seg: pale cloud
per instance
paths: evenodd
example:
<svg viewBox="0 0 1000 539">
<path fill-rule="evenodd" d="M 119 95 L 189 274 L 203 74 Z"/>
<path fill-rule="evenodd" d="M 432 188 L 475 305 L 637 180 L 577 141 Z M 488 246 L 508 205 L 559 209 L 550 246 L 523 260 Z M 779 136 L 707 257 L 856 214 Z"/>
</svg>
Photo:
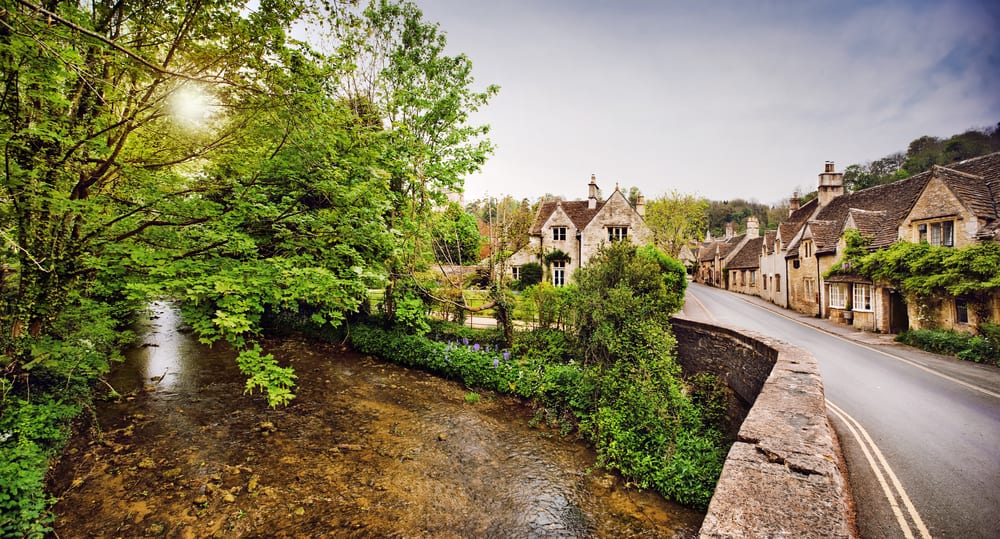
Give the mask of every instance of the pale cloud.
<svg viewBox="0 0 1000 539">
<path fill-rule="evenodd" d="M 592 172 L 606 192 L 616 183 L 639 186 L 649 198 L 675 189 L 716 199 L 751 198 L 770 203 L 789 196 L 795 188 L 812 189 L 825 160 L 835 160 L 839 168 L 905 149 L 909 141 L 924 134 L 943 136 L 1000 122 L 1000 77 L 996 9 L 980 2 L 871 2 L 787 3 L 621 2 L 417 0 L 429 20 L 440 22 L 453 52 L 465 52 L 472 60 L 479 83 L 501 85 L 501 93 L 474 120 L 490 124 L 497 151 L 481 172 L 466 179 L 467 198 L 501 194 L 532 198 L 548 193 L 581 198 Z"/>
</svg>

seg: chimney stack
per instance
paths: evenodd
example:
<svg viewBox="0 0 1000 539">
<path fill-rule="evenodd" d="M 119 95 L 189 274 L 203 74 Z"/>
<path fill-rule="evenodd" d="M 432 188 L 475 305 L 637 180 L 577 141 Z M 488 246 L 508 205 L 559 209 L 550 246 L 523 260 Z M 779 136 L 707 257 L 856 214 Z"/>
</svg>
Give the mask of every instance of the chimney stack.
<svg viewBox="0 0 1000 539">
<path fill-rule="evenodd" d="M 726 222 L 725 233 L 725 240 L 733 239 L 734 235 L 733 228 L 733 224 L 730 220 Z"/>
<path fill-rule="evenodd" d="M 759 222 L 756 216 L 750 215 L 752 216 L 748 216 L 746 223 L 746 233 L 749 238 L 756 238 L 760 236 L 759 229 Z"/>
<path fill-rule="evenodd" d="M 645 201 L 645 197 L 642 195 L 638 195 L 636 203 L 636 211 L 639 215 L 639 216 L 644 218 L 646 213 Z"/>
<path fill-rule="evenodd" d="M 834 163 L 828 160 L 825 164 L 825 171 L 819 175 L 818 197 L 820 206 L 825 206 L 831 201 L 837 197 L 844 194 L 843 174 L 834 172 Z"/>
<path fill-rule="evenodd" d="M 588 208 L 592 210 L 596 209 L 597 205 L 598 191 L 598 187 L 596 183 L 596 175 L 592 174 L 591 179 L 589 185 L 588 204 Z"/>
<path fill-rule="evenodd" d="M 789 216 L 800 208 L 800 201 L 798 192 L 794 192 L 792 197 L 789 201 Z"/>
</svg>

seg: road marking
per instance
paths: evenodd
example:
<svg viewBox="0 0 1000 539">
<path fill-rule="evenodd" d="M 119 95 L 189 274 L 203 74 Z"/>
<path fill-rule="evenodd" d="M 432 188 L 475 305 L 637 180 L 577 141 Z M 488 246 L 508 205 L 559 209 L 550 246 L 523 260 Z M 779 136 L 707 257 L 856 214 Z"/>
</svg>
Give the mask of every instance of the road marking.
<svg viewBox="0 0 1000 539">
<path fill-rule="evenodd" d="M 858 421 L 830 401 L 826 400 L 827 408 L 845 424 L 862 450 L 884 493 L 893 511 L 901 530 L 906 538 L 914 539 L 913 531 L 905 518 L 893 492 L 886 480 L 885 475 L 887 475 L 922 539 L 931 539 L 930 533 L 900 482 L 898 478 L 889 465 L 883 454 L 867 432 Z M 884 476 L 880 467 L 886 471 Z"/>
<path fill-rule="evenodd" d="M 693 295 L 685 295 L 685 297 L 690 297 L 705 313 L 709 319 L 710 322 L 716 322 L 715 318 L 708 309 L 698 298 Z"/>
<path fill-rule="evenodd" d="M 855 345 L 890 358 L 907 364 L 925 372 L 994 398 L 1000 398 L 1000 393 L 989 390 L 969 383 L 931 369 L 913 361 L 903 357 L 895 355 L 824 330 L 816 326 L 811 325 L 796 319 L 783 313 L 762 307 L 744 298 L 736 297 L 740 300 L 758 309 L 769 312 L 787 319 L 800 325 L 817 330 L 838 339 Z M 703 308 L 704 306 L 701 302 L 694 298 Z"/>
</svg>

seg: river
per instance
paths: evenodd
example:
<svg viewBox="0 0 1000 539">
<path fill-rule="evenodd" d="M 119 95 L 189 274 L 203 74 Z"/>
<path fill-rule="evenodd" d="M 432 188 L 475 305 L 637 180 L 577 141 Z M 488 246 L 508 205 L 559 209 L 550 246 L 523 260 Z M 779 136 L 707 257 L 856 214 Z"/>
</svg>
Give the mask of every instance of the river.
<svg viewBox="0 0 1000 539">
<path fill-rule="evenodd" d="M 123 397 L 97 403 L 94 419 L 100 428 L 84 425 L 70 443 L 52 478 L 51 489 L 57 497 L 55 533 L 59 537 L 505 537 L 695 537 L 704 514 L 630 487 L 615 475 L 590 469 L 596 455 L 585 444 L 548 429 L 531 427 L 532 408 L 515 399 L 484 393 L 478 402 L 467 402 L 468 389 L 457 383 L 355 353 L 344 347 L 289 339 L 267 341 L 266 348 L 298 373 L 297 397 L 287 408 L 269 409 L 262 396 L 243 394 L 245 379 L 236 368 L 232 351 L 223 346 L 205 347 L 183 330 L 179 315 L 169 304 L 156 303 L 140 333 L 145 336 L 107 380 Z"/>
</svg>

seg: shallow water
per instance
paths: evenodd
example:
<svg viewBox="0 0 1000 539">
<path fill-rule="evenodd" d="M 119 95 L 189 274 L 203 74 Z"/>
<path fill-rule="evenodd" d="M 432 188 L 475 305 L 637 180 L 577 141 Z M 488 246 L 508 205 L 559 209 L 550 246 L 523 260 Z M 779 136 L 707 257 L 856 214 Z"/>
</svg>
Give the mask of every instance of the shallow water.
<svg viewBox="0 0 1000 539">
<path fill-rule="evenodd" d="M 230 349 L 204 347 L 180 329 L 178 315 L 168 304 L 155 304 L 143 345 L 135 348 L 107 381 L 127 398 L 101 403 L 96 412 L 103 438 L 98 442 L 91 431 L 75 436 L 53 478 L 52 489 L 59 498 L 55 528 L 58 537 L 562 537 L 695 537 L 703 514 L 628 487 L 616 476 L 600 471 L 587 472 L 596 457 L 583 443 L 562 438 L 557 432 L 528 426 L 534 411 L 517 400 L 486 394 L 474 405 L 465 401 L 468 390 L 459 384 L 351 352 L 341 347 L 291 340 L 271 341 L 267 347 L 284 363 L 293 365 L 298 375 L 297 398 L 286 408 L 270 410 L 261 396 L 243 394 L 244 378 L 237 370 Z"/>
</svg>

